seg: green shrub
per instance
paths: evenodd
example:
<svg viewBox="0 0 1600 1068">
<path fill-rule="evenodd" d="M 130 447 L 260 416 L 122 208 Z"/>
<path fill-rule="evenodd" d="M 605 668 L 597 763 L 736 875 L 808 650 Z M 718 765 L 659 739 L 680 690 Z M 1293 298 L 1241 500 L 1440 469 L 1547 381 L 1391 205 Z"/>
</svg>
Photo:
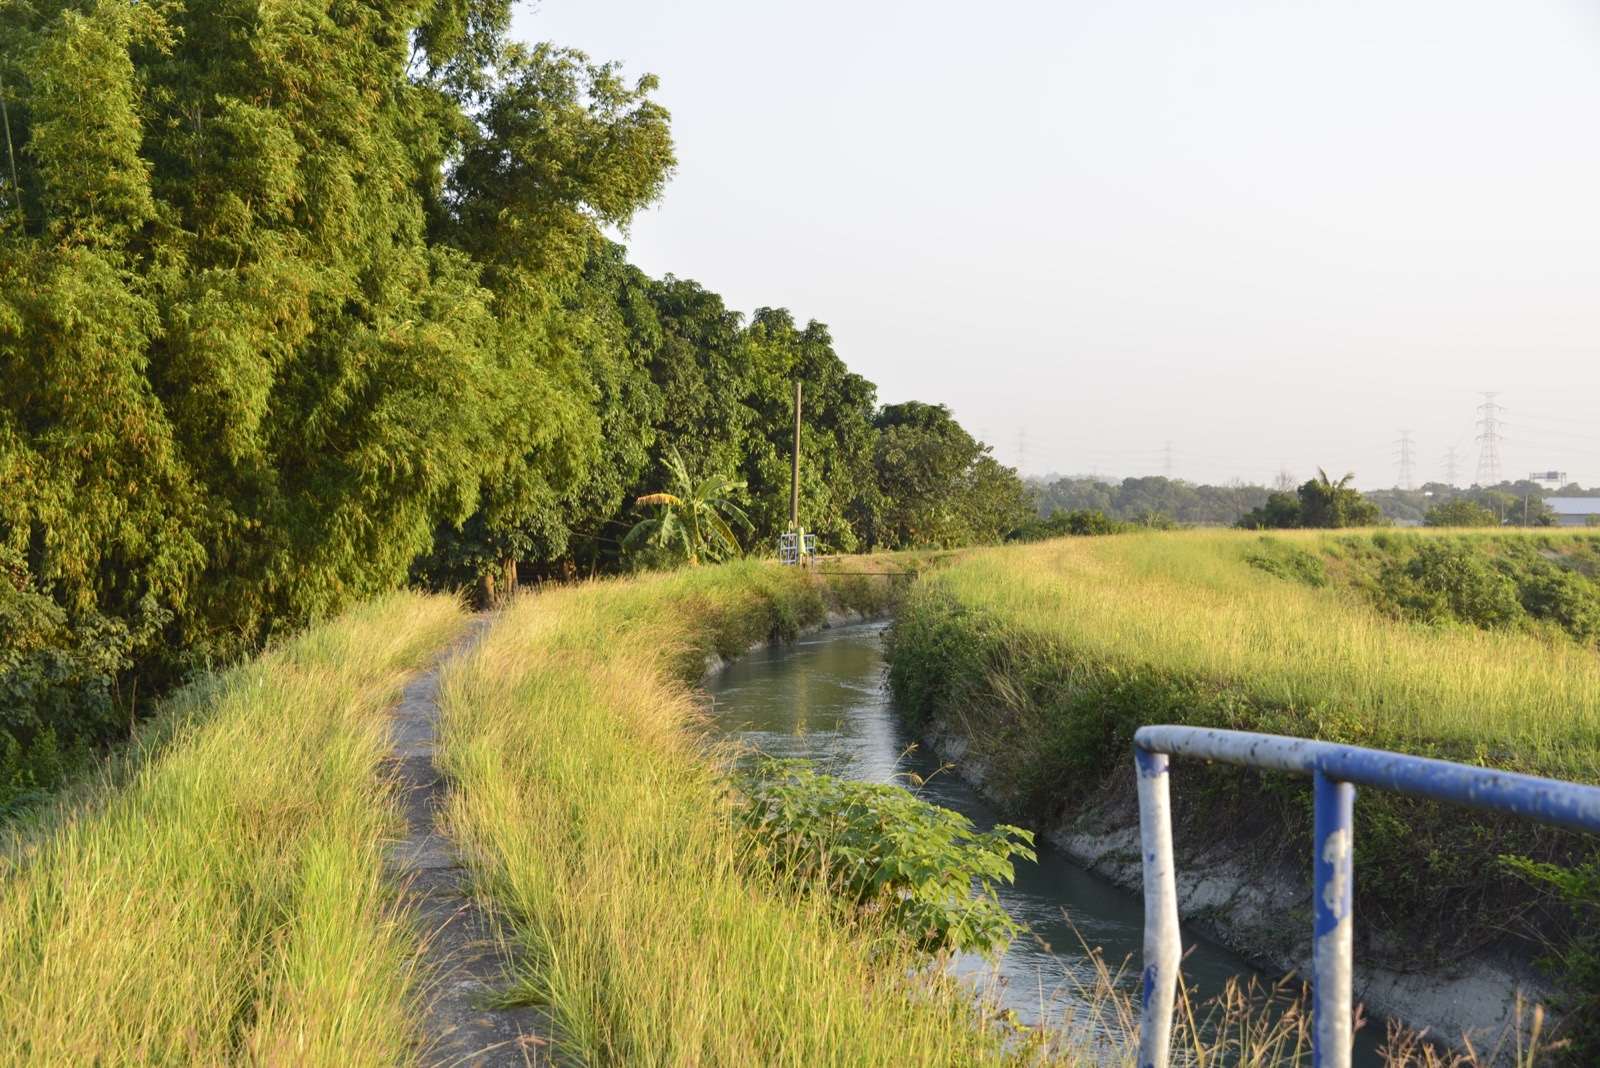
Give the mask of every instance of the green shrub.
<svg viewBox="0 0 1600 1068">
<path fill-rule="evenodd" d="M 1600 598 L 1593 583 L 1575 572 L 1542 562 L 1519 583 L 1519 596 L 1524 609 L 1534 618 L 1554 623 L 1577 641 L 1593 643 L 1600 634 Z"/>
<path fill-rule="evenodd" d="M 1377 584 L 1382 601 L 1400 616 L 1427 623 L 1458 622 L 1489 629 L 1515 626 L 1526 618 L 1515 579 L 1493 565 L 1486 555 L 1464 545 L 1426 539 L 1417 545 L 1415 553 L 1406 559 L 1385 561 L 1380 571 Z"/>
<path fill-rule="evenodd" d="M 850 781 L 816 773 L 805 761 L 764 759 L 735 775 L 741 826 L 752 836 L 763 862 L 787 878 L 825 884 L 852 907 L 885 909 L 897 928 L 929 949 L 998 953 L 1022 930 L 999 903 L 993 887 L 1014 880 L 1013 857 L 1035 860 L 1031 832 L 1004 824 L 979 833 L 965 815 L 923 801 L 899 786 Z"/>
<path fill-rule="evenodd" d="M 125 623 L 90 612 L 73 619 L 49 597 L 37 592 L 15 553 L 0 555 L 0 813 L 58 784 L 73 768 L 82 764 L 92 749 L 114 736 L 122 722 L 115 697 L 118 676 L 129 668 L 135 644 L 156 627 L 160 617 L 147 609 L 141 633 L 136 636 Z"/>
<path fill-rule="evenodd" d="M 1046 518 L 1030 520 L 1015 531 L 1005 540 L 1029 542 L 1067 536 L 1095 536 L 1122 533 L 1135 529 L 1135 524 L 1114 519 L 1097 509 L 1056 510 Z M 1169 519 L 1163 529 L 1172 525 Z"/>
<path fill-rule="evenodd" d="M 1285 580 L 1294 581 L 1314 587 L 1321 587 L 1327 584 L 1327 575 L 1322 559 L 1317 555 L 1278 539 L 1263 537 L 1258 550 L 1246 554 L 1245 559 L 1251 566 Z"/>
<path fill-rule="evenodd" d="M 1477 502 L 1465 498 L 1461 498 L 1444 504 L 1434 506 L 1427 511 L 1423 520 L 1424 525 L 1431 527 L 1497 527 L 1501 524 L 1495 513 Z"/>
</svg>

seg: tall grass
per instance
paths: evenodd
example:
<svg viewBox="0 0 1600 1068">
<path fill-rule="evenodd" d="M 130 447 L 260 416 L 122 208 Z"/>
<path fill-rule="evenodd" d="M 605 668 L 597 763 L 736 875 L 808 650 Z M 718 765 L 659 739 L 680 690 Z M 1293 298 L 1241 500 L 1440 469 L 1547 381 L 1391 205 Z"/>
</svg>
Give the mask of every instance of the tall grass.
<svg viewBox="0 0 1600 1068">
<path fill-rule="evenodd" d="M 1129 799 L 1128 755 L 1136 728 L 1155 721 L 1266 731 L 1433 755 L 1573 779 L 1600 781 L 1600 656 L 1552 629 L 1515 631 L 1406 623 L 1380 611 L 1360 585 L 1362 568 L 1397 546 L 1383 533 L 1274 532 L 1270 537 L 1315 557 L 1337 581 L 1322 585 L 1250 566 L 1263 549 L 1258 533 L 1199 531 L 1082 538 L 976 552 L 922 578 L 909 594 L 891 633 L 890 678 L 900 705 L 915 717 L 951 726 L 971 740 L 970 758 L 986 765 L 988 783 L 1013 813 L 1054 824 L 1092 800 Z M 1441 967 L 1491 946 L 1529 960 L 1550 949 L 1569 958 L 1561 1007 L 1567 1010 L 1566 1039 L 1595 1002 L 1591 951 L 1583 923 L 1504 861 L 1511 854 L 1571 869 L 1595 856 L 1589 836 L 1381 791 L 1368 791 L 1356 808 L 1357 912 L 1362 959 L 1410 969 Z M 1194 766 L 1174 779 L 1182 861 L 1220 855 L 1303 865 L 1311 823 L 1303 784 L 1232 768 Z M 1526 550 L 1572 550 L 1572 535 L 1530 535 Z"/>
<path fill-rule="evenodd" d="M 1374 745 L 1435 751 L 1550 774 L 1600 781 L 1600 660 L 1592 649 L 1528 634 L 1407 624 L 1381 616 L 1352 590 L 1336 586 L 1313 588 L 1270 576 L 1243 561 L 1260 536 L 1241 532 L 1187 532 L 1068 540 L 981 552 L 927 577 L 920 595 L 947 598 L 964 610 L 983 613 L 1020 645 L 1071 650 L 1079 660 L 1184 674 L 1230 688 L 1265 706 L 1297 711 L 1302 734 L 1323 734 Z M 1326 533 L 1288 532 L 1271 535 L 1314 549 L 1332 542 Z"/>
<path fill-rule="evenodd" d="M 448 667 L 442 681 L 443 759 L 456 782 L 447 819 L 483 894 L 498 908 L 519 964 L 506 998 L 547 1007 L 561 1058 L 594 1066 L 892 1065 L 1134 1065 L 1139 1016 L 1128 976 L 1094 954 L 1096 976 L 1040 1006 L 1047 1029 L 1023 1029 L 870 918 L 851 922 L 824 899 L 825 887 L 784 886 L 764 866 L 749 863 L 719 768 L 723 754 L 706 744 L 692 688 L 710 655 L 731 656 L 758 640 L 821 620 L 829 596 L 797 571 L 744 564 L 545 592 L 513 602 L 475 649 Z M 1186 997 L 1175 1030 L 1175 1064 L 1274 1066 L 1306 1063 L 1310 1035 L 1297 984 L 1286 982 L 1269 991 L 1230 985 L 1222 998 L 1200 1004 Z M 1399 1035 L 1392 1064 L 1476 1065 L 1490 1060 L 1448 1061 L 1409 1035 Z"/>
<path fill-rule="evenodd" d="M 0 857 L 0 1064 L 198 1064 L 393 1065 L 412 1057 L 415 943 L 383 881 L 383 843 L 399 832 L 398 813 L 380 765 L 387 750 L 385 712 L 405 676 L 459 630 L 464 614 L 451 599 L 396 594 L 308 632 L 254 661 L 176 695 L 121 765 L 10 833 Z"/>
<path fill-rule="evenodd" d="M 848 928 L 821 895 L 805 895 L 744 864 L 723 784 L 690 730 L 698 715 L 689 687 L 711 650 L 732 655 L 749 642 L 820 618 L 823 605 L 816 587 L 798 572 L 748 564 L 554 591 L 510 605 L 475 651 L 454 665 L 442 680 L 444 760 L 458 783 L 448 817 L 483 889 L 507 917 L 524 962 L 513 997 L 548 1005 L 562 1049 L 578 1063 L 642 1065 L 870 1065 L 999 1064 L 1024 1058 L 970 996 L 872 921 Z"/>
</svg>

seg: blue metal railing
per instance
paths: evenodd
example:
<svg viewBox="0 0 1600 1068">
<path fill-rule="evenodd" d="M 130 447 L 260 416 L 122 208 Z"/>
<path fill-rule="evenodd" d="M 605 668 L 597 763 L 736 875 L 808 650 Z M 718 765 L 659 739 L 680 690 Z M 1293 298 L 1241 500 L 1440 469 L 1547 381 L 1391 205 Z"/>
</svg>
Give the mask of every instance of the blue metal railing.
<svg viewBox="0 0 1600 1068">
<path fill-rule="evenodd" d="M 1600 787 L 1590 786 L 1366 748 L 1259 733 L 1177 726 L 1146 726 L 1135 734 L 1144 875 L 1145 918 L 1143 984 L 1139 1064 L 1144 1068 L 1166 1068 L 1181 950 L 1170 811 L 1168 756 L 1183 756 L 1311 776 L 1314 782 L 1313 909 L 1313 1063 L 1316 1068 L 1349 1068 L 1353 1033 L 1352 994 L 1353 806 L 1357 784 L 1478 808 L 1509 812 L 1530 820 L 1600 834 Z"/>
</svg>

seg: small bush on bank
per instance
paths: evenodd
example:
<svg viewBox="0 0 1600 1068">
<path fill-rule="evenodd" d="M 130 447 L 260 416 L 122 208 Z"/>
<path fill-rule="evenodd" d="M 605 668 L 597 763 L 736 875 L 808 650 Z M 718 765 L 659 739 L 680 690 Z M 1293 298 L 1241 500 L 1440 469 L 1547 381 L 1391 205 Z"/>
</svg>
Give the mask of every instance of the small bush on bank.
<svg viewBox="0 0 1600 1068">
<path fill-rule="evenodd" d="M 1508 855 L 1500 858 L 1501 864 L 1537 888 L 1553 896 L 1573 913 L 1576 934 L 1568 943 L 1552 947 L 1548 963 L 1567 977 L 1567 986 L 1560 1006 L 1570 1021 L 1567 1038 L 1577 1050 L 1600 1050 L 1600 857 L 1572 867 L 1537 862 L 1525 856 Z"/>
<path fill-rule="evenodd" d="M 1600 635 L 1600 593 L 1593 582 L 1574 572 L 1541 561 L 1519 586 L 1519 596 L 1523 606 L 1530 616 L 1553 623 L 1574 639 L 1592 645 Z"/>
<path fill-rule="evenodd" d="M 1377 582 L 1385 603 L 1403 617 L 1426 623 L 1459 622 L 1488 629 L 1515 626 L 1525 620 L 1516 581 L 1479 553 L 1459 544 L 1430 541 L 1421 543 L 1409 559 L 1384 563 Z"/>
<path fill-rule="evenodd" d="M 1259 549 L 1246 554 L 1245 559 L 1251 566 L 1282 579 L 1299 582 L 1312 587 L 1322 587 L 1328 583 L 1326 570 L 1320 557 L 1281 540 L 1263 536 Z"/>
<path fill-rule="evenodd" d="M 827 887 L 851 908 L 881 909 L 897 928 L 927 949 L 998 953 L 1022 930 L 1001 906 L 993 887 L 1014 881 L 1013 857 L 1034 861 L 1033 833 L 1007 824 L 979 833 L 965 815 L 923 801 L 899 786 L 850 781 L 815 772 L 806 761 L 763 759 L 734 776 L 741 826 L 757 845 L 762 863 L 784 878 Z"/>
<path fill-rule="evenodd" d="M 1007 537 L 1007 541 L 1031 542 L 1066 536 L 1095 536 L 1122 533 L 1136 529 L 1136 525 L 1111 518 L 1101 511 L 1093 509 L 1059 510 L 1046 517 L 1030 520 Z"/>
</svg>

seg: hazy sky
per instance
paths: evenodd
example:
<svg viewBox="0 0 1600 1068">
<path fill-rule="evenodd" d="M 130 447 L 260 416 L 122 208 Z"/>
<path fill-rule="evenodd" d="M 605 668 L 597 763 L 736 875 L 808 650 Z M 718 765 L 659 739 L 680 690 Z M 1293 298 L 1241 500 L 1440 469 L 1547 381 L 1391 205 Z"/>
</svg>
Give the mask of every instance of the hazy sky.
<svg viewBox="0 0 1600 1068">
<path fill-rule="evenodd" d="M 1169 441 L 1175 475 L 1205 481 L 1355 469 L 1363 487 L 1396 483 L 1395 442 L 1406 427 L 1416 438 L 1417 480 L 1441 477 L 1446 449 L 1456 446 L 1463 481 L 1475 475 L 1478 390 L 1499 390 L 1507 422 L 1503 474 L 1558 467 L 1589 484 L 1600 480 L 1600 3 L 1572 0 L 1262 0 L 1119 0 L 967 3 L 720 0 L 546 0 L 517 16 L 517 36 L 569 45 L 661 78 L 660 100 L 671 110 L 680 166 L 661 204 L 637 220 L 627 241 L 641 269 L 696 279 L 743 311 L 770 304 L 828 323 L 842 358 L 879 385 L 881 399 L 942 401 L 1024 472 L 1162 473 Z"/>
</svg>

